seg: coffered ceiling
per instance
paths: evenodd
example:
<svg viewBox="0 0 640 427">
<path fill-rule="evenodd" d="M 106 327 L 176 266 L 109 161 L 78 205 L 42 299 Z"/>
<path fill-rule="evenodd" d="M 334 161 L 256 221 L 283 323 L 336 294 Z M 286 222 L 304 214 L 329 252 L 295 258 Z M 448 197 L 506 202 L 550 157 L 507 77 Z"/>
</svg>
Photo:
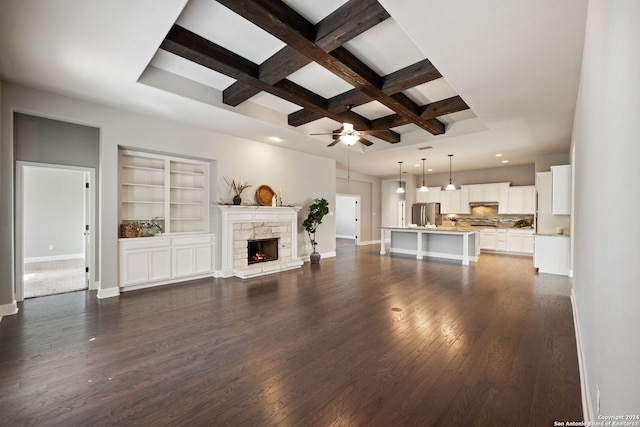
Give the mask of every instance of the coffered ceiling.
<svg viewBox="0 0 640 427">
<path fill-rule="evenodd" d="M 383 177 L 395 174 L 398 160 L 411 164 L 426 156 L 435 173 L 448 170 L 448 153 L 455 154 L 454 167 L 461 170 L 501 166 L 495 156 L 499 151 L 512 165 L 532 163 L 536 155 L 568 151 L 578 84 L 586 11 L 586 0 L 519 2 L 492 0 L 477 2 L 450 2 L 411 0 L 185 0 L 166 2 L 114 0 L 110 2 L 6 0 L 0 6 L 0 75 L 2 79 L 123 108 L 161 116 L 226 133 L 336 159 L 339 167 L 345 167 L 348 149 L 352 170 Z M 358 130 L 376 130 L 350 149 L 341 144 L 326 148 L 343 122 L 353 123 Z"/>
</svg>

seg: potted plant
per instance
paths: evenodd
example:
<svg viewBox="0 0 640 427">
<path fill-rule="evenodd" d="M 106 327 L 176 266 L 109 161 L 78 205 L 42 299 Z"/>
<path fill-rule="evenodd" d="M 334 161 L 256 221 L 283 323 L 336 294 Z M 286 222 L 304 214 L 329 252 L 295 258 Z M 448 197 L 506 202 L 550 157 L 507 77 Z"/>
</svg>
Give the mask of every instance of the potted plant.
<svg viewBox="0 0 640 427">
<path fill-rule="evenodd" d="M 308 234 L 313 251 L 310 255 L 310 260 L 312 264 L 318 264 L 320 261 L 320 255 L 316 250 L 317 242 L 315 239 L 315 235 L 318 227 L 321 223 L 324 216 L 328 214 L 329 210 L 327 200 L 323 198 L 316 198 L 310 206 L 308 216 L 303 222 L 303 226 L 307 233 Z"/>
<path fill-rule="evenodd" d="M 159 217 L 154 217 L 154 218 L 144 221 L 139 224 L 140 232 L 142 236 L 153 236 L 159 234 L 163 232 L 163 228 L 159 222 Z"/>
<path fill-rule="evenodd" d="M 229 186 L 235 195 L 232 200 L 234 205 L 240 205 L 242 201 L 241 193 L 247 188 L 252 186 L 246 182 L 242 181 L 237 181 L 234 179 L 229 180 L 226 176 L 224 179 L 225 183 Z"/>
</svg>

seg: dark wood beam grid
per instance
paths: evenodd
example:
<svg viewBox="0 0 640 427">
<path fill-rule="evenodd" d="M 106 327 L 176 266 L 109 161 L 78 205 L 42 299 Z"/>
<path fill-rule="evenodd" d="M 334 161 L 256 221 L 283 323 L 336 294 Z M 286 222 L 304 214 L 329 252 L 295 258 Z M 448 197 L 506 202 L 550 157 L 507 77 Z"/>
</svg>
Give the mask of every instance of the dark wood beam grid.
<svg viewBox="0 0 640 427">
<path fill-rule="evenodd" d="M 419 115 L 419 107 L 406 97 L 395 95 L 388 95 L 382 91 L 382 78 L 378 76 L 363 63 L 345 49 L 340 47 L 328 53 L 316 46 L 313 39 L 310 35 L 314 26 L 283 2 L 274 0 L 217 0 L 223 5 L 289 45 L 307 57 L 330 71 L 367 95 L 383 104 L 398 114 L 405 117 L 411 122 L 435 135 L 445 133 L 445 125 L 436 119 L 422 120 Z"/>
<path fill-rule="evenodd" d="M 275 85 L 271 85 L 258 79 L 258 65 L 251 62 L 200 36 L 178 25 L 174 25 L 161 45 L 160 48 L 218 72 L 222 73 L 286 100 L 301 106 L 311 111 L 321 117 L 328 117 L 341 123 L 346 122 L 352 123 L 360 130 L 369 130 L 371 125 L 369 120 L 351 111 L 338 114 L 328 111 L 326 99 L 286 79 L 282 80 Z M 390 142 L 399 142 L 400 135 L 395 132 L 389 130 L 376 136 L 381 139 Z"/>
<path fill-rule="evenodd" d="M 321 49 L 328 51 L 333 50 L 390 17 L 384 8 L 375 0 L 350 0 L 314 26 L 315 38 L 315 44 Z M 274 84 L 285 78 L 289 75 L 313 61 L 293 48 L 286 46 L 264 62 L 259 67 L 259 78 L 267 83 Z M 223 91 L 223 102 L 235 107 L 261 91 L 239 80 Z"/>
</svg>

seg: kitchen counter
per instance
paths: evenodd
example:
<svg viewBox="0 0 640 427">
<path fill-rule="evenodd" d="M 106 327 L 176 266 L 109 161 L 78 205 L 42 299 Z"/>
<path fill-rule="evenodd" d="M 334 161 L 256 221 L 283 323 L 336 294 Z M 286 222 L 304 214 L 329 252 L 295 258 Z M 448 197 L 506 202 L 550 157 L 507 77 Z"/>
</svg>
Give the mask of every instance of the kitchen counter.
<svg viewBox="0 0 640 427">
<path fill-rule="evenodd" d="M 386 255 L 385 235 L 388 230 L 390 234 L 390 241 L 389 252 L 395 253 L 415 255 L 418 260 L 426 256 L 438 258 L 460 260 L 463 265 L 468 265 L 470 261 L 477 262 L 479 253 L 478 231 L 476 227 L 397 227 L 390 226 L 381 228 L 381 244 L 380 255 Z"/>
</svg>

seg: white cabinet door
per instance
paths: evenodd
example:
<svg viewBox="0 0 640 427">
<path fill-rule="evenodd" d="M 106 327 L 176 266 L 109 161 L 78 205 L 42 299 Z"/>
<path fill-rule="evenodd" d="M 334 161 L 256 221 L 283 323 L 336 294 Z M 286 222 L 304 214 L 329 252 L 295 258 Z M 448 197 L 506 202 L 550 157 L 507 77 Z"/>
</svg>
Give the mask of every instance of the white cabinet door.
<svg viewBox="0 0 640 427">
<path fill-rule="evenodd" d="M 497 231 L 496 229 L 496 245 L 495 250 L 498 251 L 507 251 L 507 230 L 498 229 Z"/>
<path fill-rule="evenodd" d="M 168 247 L 166 248 L 149 249 L 149 281 L 156 281 L 170 279 L 171 277 L 171 253 Z"/>
<path fill-rule="evenodd" d="M 212 271 L 212 240 L 210 235 L 205 236 L 176 238 L 173 239 L 172 259 L 172 277 L 183 277 Z"/>
<path fill-rule="evenodd" d="M 495 202 L 500 200 L 500 188 L 499 184 L 485 184 L 483 185 L 484 195 L 484 200 L 480 201 Z"/>
<path fill-rule="evenodd" d="M 529 235 L 527 235 L 523 236 L 523 244 L 522 242 L 523 248 L 523 252 L 529 254 L 533 254 L 534 252 L 534 243 L 535 239 L 533 234 Z"/>
<path fill-rule="evenodd" d="M 470 214 L 469 195 L 469 187 L 465 185 L 463 185 L 460 190 L 461 194 L 461 209 L 460 213 L 463 214 Z"/>
<path fill-rule="evenodd" d="M 154 237 L 144 238 L 125 239 L 120 242 L 120 286 L 124 287 L 156 281 L 160 280 L 169 279 L 171 274 L 170 268 L 171 262 L 170 239 Z"/>
<path fill-rule="evenodd" d="M 486 201 L 484 198 L 484 185 L 470 185 L 468 186 L 469 196 L 469 202 L 482 202 Z"/>
<path fill-rule="evenodd" d="M 496 184 L 498 191 L 498 214 L 507 214 L 509 209 L 509 193 L 510 183 L 500 183 Z"/>
<path fill-rule="evenodd" d="M 534 267 L 538 268 L 540 273 L 546 273 L 564 275 L 569 275 L 570 265 L 570 240 L 568 236 L 549 236 L 535 235 L 534 260 Z"/>
<path fill-rule="evenodd" d="M 569 215 L 571 210 L 571 165 L 564 165 L 560 166 L 551 166 L 552 178 L 552 214 L 557 215 Z"/>
<path fill-rule="evenodd" d="M 452 191 L 442 191 L 440 195 L 441 199 L 441 214 L 455 214 L 462 213 L 461 206 L 461 190 L 456 190 Z"/>
<path fill-rule="evenodd" d="M 207 273 L 213 271 L 212 258 L 212 245 L 209 244 L 207 245 L 198 246 L 194 248 L 194 273 L 198 274 L 201 273 Z"/>
<path fill-rule="evenodd" d="M 427 203 L 428 201 L 428 192 L 422 192 L 418 190 L 420 189 L 416 189 L 416 203 Z"/>
<path fill-rule="evenodd" d="M 536 195 L 535 186 L 518 186 L 509 188 L 509 214 L 526 214 L 531 215 L 535 214 L 536 204 Z"/>
<path fill-rule="evenodd" d="M 441 187 L 428 187 L 428 192 L 426 192 L 427 196 L 427 203 L 440 203 L 441 201 Z"/>
<path fill-rule="evenodd" d="M 481 230 L 479 234 L 480 234 L 480 249 L 491 250 L 496 250 L 496 230 Z"/>
</svg>

